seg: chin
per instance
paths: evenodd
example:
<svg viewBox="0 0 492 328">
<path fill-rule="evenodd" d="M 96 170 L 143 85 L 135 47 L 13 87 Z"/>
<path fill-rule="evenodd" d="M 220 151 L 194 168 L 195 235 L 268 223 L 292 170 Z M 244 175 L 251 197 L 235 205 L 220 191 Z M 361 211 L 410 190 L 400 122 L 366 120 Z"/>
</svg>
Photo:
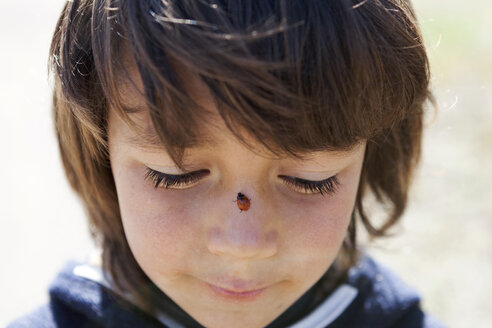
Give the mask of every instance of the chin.
<svg viewBox="0 0 492 328">
<path fill-rule="evenodd" d="M 257 318 L 255 314 L 251 313 L 246 317 L 242 315 L 237 316 L 233 313 L 229 313 L 223 316 L 222 318 L 220 314 L 216 314 L 212 317 L 205 318 L 202 321 L 196 320 L 205 327 L 210 328 L 232 328 L 230 327 L 239 328 L 263 328 L 275 319 L 275 316 L 270 320 L 261 320 L 261 318 Z"/>
</svg>

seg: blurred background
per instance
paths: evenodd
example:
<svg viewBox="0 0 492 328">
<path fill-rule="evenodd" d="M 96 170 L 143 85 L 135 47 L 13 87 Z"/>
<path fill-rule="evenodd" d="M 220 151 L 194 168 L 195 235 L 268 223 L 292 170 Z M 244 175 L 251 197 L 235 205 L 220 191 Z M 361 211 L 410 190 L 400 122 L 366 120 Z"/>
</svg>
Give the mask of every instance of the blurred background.
<svg viewBox="0 0 492 328">
<path fill-rule="evenodd" d="M 492 4 L 489 0 L 460 1 L 455 0 L 413 0 L 421 24 L 433 70 L 432 84 L 439 107 L 437 114 L 430 110 L 427 116 L 423 160 L 412 192 L 409 208 L 393 237 L 367 245 L 371 253 L 421 292 L 424 308 L 450 327 L 490 327 L 492 320 L 492 219 L 492 96 Z M 0 274 L 0 326 L 47 301 L 47 286 L 65 261 L 70 258 L 83 258 L 92 247 L 81 206 L 70 190 L 63 174 L 52 126 L 50 107 L 50 86 L 46 69 L 49 43 L 63 0 L 25 1 L 0 1 L 0 147 L 2 151 L 0 171 L 0 203 L 3 211 L 0 217 L 0 256 L 2 263 Z"/>
</svg>

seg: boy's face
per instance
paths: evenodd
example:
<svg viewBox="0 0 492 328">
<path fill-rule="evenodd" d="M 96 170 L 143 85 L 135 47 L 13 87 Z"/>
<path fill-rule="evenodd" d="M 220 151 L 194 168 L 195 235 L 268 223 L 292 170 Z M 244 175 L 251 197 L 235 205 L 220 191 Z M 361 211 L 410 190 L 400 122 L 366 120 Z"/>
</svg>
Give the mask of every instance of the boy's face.
<svg viewBox="0 0 492 328">
<path fill-rule="evenodd" d="M 253 153 L 233 137 L 217 114 L 216 127 L 207 129 L 207 137 L 217 145 L 186 151 L 184 163 L 192 171 L 205 170 L 198 180 L 168 188 L 156 188 L 145 176 L 148 168 L 168 174 L 181 174 L 164 150 L 145 149 L 133 142 L 136 137 L 126 123 L 110 109 L 108 128 L 110 156 L 125 233 L 134 256 L 143 270 L 156 285 L 192 317 L 206 327 L 264 327 L 289 307 L 325 273 L 336 257 L 346 233 L 354 205 L 364 156 L 365 141 L 349 152 L 314 152 L 309 160 L 301 161 L 288 158 L 276 159 L 270 157 L 256 144 L 259 153 Z M 333 194 L 309 193 L 286 182 L 282 176 L 294 177 L 315 181 L 327 179 L 336 175 L 340 184 Z M 213 112 L 218 113 L 206 91 L 197 80 L 189 77 L 187 87 L 197 96 L 195 100 Z M 133 89 L 123 89 L 129 106 L 143 106 L 143 101 Z M 146 110 L 130 116 L 133 120 L 144 127 L 152 127 Z M 250 199 L 250 209 L 241 212 L 236 203 L 236 196 L 240 192 Z"/>
</svg>

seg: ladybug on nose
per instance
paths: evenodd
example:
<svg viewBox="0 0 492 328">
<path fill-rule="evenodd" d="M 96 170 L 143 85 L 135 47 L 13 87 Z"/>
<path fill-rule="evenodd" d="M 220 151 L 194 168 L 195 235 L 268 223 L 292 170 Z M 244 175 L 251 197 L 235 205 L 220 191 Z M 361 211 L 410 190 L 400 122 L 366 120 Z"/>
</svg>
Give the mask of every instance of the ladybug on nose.
<svg viewBox="0 0 492 328">
<path fill-rule="evenodd" d="M 239 209 L 242 211 L 247 211 L 250 207 L 250 199 L 243 194 L 238 192 L 236 201 Z"/>
</svg>

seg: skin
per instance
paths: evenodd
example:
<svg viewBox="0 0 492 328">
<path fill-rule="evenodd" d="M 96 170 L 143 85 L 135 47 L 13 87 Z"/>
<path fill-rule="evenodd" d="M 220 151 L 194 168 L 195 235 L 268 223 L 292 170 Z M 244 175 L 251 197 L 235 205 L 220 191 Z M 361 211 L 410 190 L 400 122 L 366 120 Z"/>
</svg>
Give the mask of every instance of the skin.
<svg viewBox="0 0 492 328">
<path fill-rule="evenodd" d="M 206 127 L 206 135 L 218 145 L 192 149 L 186 152 L 184 163 L 189 171 L 205 169 L 208 173 L 196 182 L 175 188 L 155 188 L 151 181 L 144 179 L 147 167 L 169 174 L 182 174 L 163 149 L 138 147 L 133 141 L 138 138 L 125 122 L 110 108 L 108 120 L 108 137 L 111 165 L 115 181 L 125 233 L 134 256 L 143 270 L 156 285 L 193 318 L 206 327 L 263 327 L 274 320 L 319 280 L 333 262 L 343 242 L 354 206 L 365 149 L 364 141 L 348 152 L 317 152 L 302 161 L 286 158 L 274 158 L 246 135 L 247 141 L 254 146 L 254 152 L 235 139 L 218 116 L 216 108 L 203 86 L 190 75 L 187 86 L 202 106 L 215 115 L 214 124 Z M 336 174 L 340 184 L 335 193 L 322 195 L 307 193 L 284 182 L 281 175 L 311 180 L 323 180 Z M 209 284 L 228 289 L 264 290 L 253 297 L 228 297 Z M 128 106 L 143 107 L 143 101 L 135 90 L 128 88 L 124 92 Z M 152 128 L 147 111 L 131 114 L 132 121 L 147 129 Z M 251 208 L 241 213 L 235 201 L 238 192 L 245 194 L 251 201 Z"/>
</svg>

